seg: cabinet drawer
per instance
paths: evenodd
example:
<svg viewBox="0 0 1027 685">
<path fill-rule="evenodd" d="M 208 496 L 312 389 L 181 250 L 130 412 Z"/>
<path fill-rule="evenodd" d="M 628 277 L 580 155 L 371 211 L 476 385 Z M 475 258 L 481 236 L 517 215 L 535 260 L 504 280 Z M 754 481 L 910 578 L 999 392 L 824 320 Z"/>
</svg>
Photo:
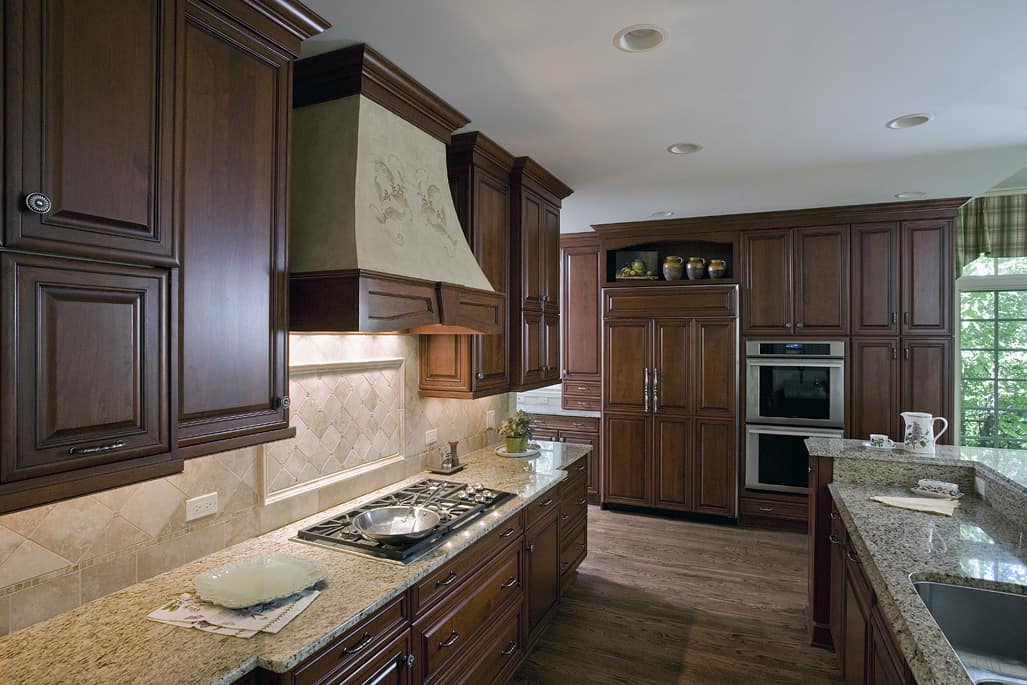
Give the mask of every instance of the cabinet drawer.
<svg viewBox="0 0 1027 685">
<path fill-rule="evenodd" d="M 565 399 L 569 396 L 584 397 L 600 397 L 601 391 L 601 381 L 578 381 L 564 380 L 562 384 L 562 394 Z"/>
<path fill-rule="evenodd" d="M 559 508 L 559 486 L 552 488 L 528 505 L 525 516 L 525 528 L 530 529 L 545 518 L 551 513 L 555 515 Z"/>
<path fill-rule="evenodd" d="M 864 605 L 868 607 L 873 605 L 875 601 L 875 596 L 862 568 L 862 562 L 852 544 L 851 539 L 847 539 L 845 550 L 845 554 L 846 560 L 845 564 L 846 570 L 846 575 L 854 590 Z"/>
<path fill-rule="evenodd" d="M 399 628 L 405 624 L 406 614 L 404 598 L 400 598 L 336 641 L 321 653 L 296 668 L 293 681 L 295 685 L 313 685 L 325 682 L 331 676 L 375 654 L 390 636 Z"/>
<path fill-rule="evenodd" d="M 448 675 L 447 682 L 452 682 L 456 685 L 487 685 L 501 680 L 501 675 L 510 673 L 524 655 L 524 645 L 520 635 L 521 613 L 521 604 L 512 606 L 498 618 L 463 662 L 455 667 Z"/>
<path fill-rule="evenodd" d="M 567 468 L 569 480 L 574 478 L 580 474 L 583 478 L 584 476 L 587 480 L 589 468 L 589 461 L 588 457 L 584 457 L 573 463 Z"/>
<path fill-rule="evenodd" d="M 559 486 L 560 503 L 559 508 L 561 525 L 565 525 L 569 521 L 583 517 L 587 514 L 587 482 L 586 473 L 572 472 L 576 474 Z"/>
<path fill-rule="evenodd" d="M 535 414 L 533 417 L 535 428 L 544 428 L 552 430 L 561 430 L 583 432 L 598 432 L 599 428 L 599 421 L 597 418 L 587 417 Z"/>
<path fill-rule="evenodd" d="M 741 500 L 741 512 L 743 517 L 760 518 L 770 518 L 803 521 L 807 519 L 808 513 L 808 506 L 805 499 L 792 502 L 770 499 L 766 499 L 743 496 Z"/>
<path fill-rule="evenodd" d="M 605 318 L 680 318 L 718 316 L 734 316 L 737 311 L 737 288 L 732 285 L 688 286 L 665 286 L 658 288 L 611 288 L 603 290 L 604 310 Z"/>
<path fill-rule="evenodd" d="M 591 411 L 601 411 L 601 398 L 598 394 L 594 396 L 582 396 L 564 395 L 562 399 L 562 404 L 563 408 L 568 410 Z"/>
<path fill-rule="evenodd" d="M 565 533 L 564 529 L 560 529 L 560 542 L 559 567 L 562 579 L 566 574 L 573 572 L 585 557 L 587 553 L 587 526 L 582 518 L 579 522 L 569 525 L 569 530 Z"/>
<path fill-rule="evenodd" d="M 521 549 L 519 545 L 511 548 L 478 572 L 471 581 L 444 603 L 439 605 L 414 625 L 414 634 L 420 656 L 419 661 L 423 682 L 427 682 L 454 659 L 472 649 L 476 636 L 484 626 L 504 608 L 513 603 L 520 604 L 522 597 L 520 572 L 521 568 Z"/>
<path fill-rule="evenodd" d="M 518 513 L 498 526 L 479 541 L 458 555 L 411 588 L 411 609 L 414 616 L 418 616 L 437 602 L 456 591 L 481 563 L 492 557 L 505 546 L 518 539 L 524 529 L 522 514 Z"/>
</svg>

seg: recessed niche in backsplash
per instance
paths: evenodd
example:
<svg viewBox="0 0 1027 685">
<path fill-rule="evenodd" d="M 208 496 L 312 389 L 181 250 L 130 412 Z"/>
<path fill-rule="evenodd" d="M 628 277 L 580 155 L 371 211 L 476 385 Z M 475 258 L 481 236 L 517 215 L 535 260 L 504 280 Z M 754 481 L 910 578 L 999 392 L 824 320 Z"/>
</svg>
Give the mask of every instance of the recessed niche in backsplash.
<svg viewBox="0 0 1027 685">
<path fill-rule="evenodd" d="M 460 454 L 482 447 L 491 438 L 484 429 L 486 413 L 495 409 L 499 419 L 510 413 L 510 395 L 474 400 L 421 398 L 418 393 L 418 340 L 411 335 L 290 335 L 290 363 L 297 368 L 296 383 L 291 383 L 291 416 L 297 427 L 297 437 L 271 446 L 246 448 L 189 460 L 180 474 L 0 516 L 0 634 L 27 626 L 217 550 L 295 521 L 423 470 L 429 450 L 439 450 L 450 440 L 460 440 Z M 217 491 L 220 509 L 216 515 L 185 524 L 185 499 Z M 324 389 L 307 377 L 318 364 L 359 371 L 344 382 L 341 371 L 323 371 Z M 275 456 L 280 469 L 266 480 L 264 450 Z M 438 445 L 424 446 L 425 431 L 438 428 Z M 391 430 L 397 404 L 402 407 L 401 429 Z M 350 388 L 361 400 L 339 400 Z M 370 359 L 386 366 L 385 370 L 365 368 Z M 345 410 L 335 411 L 334 397 Z M 272 485 L 269 497 L 262 485 Z"/>
</svg>

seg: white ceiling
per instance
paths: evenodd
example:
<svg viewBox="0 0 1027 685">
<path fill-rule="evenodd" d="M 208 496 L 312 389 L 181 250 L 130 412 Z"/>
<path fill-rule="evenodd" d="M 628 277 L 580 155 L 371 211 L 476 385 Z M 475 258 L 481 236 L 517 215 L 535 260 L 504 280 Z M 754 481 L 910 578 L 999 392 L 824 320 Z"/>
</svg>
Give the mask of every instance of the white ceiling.
<svg viewBox="0 0 1027 685">
<path fill-rule="evenodd" d="M 481 130 L 517 155 L 530 155 L 576 190 L 564 204 L 563 231 L 581 231 L 596 223 L 647 219 L 653 211 L 668 210 L 686 216 L 892 201 L 895 192 L 922 191 L 932 198 L 980 194 L 1027 165 L 1027 2 L 1020 0 L 678 0 L 373 0 L 306 0 L 335 26 L 303 45 L 305 56 L 365 41 L 471 118 L 470 130 Z M 667 28 L 670 40 L 653 52 L 630 54 L 613 49 L 612 37 L 620 28 L 639 22 Z M 924 127 L 897 131 L 884 128 L 886 120 L 912 112 L 931 112 L 936 118 Z M 699 142 L 706 148 L 696 155 L 672 156 L 663 150 L 677 141 Z"/>
</svg>

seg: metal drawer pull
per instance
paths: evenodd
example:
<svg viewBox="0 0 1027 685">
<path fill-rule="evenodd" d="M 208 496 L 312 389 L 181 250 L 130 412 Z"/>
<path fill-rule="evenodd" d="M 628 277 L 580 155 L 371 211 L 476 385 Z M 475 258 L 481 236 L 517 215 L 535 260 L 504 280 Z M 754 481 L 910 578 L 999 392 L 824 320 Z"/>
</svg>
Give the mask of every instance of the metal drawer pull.
<svg viewBox="0 0 1027 685">
<path fill-rule="evenodd" d="M 540 504 L 541 507 L 547 507 L 553 504 L 554 501 L 553 498 L 549 498 Z"/>
<path fill-rule="evenodd" d="M 652 377 L 652 408 L 653 413 L 658 413 L 659 409 L 658 396 L 658 389 L 659 385 L 658 374 L 658 369 L 654 367 Z"/>
<path fill-rule="evenodd" d="M 832 544 L 836 545 L 840 545 L 842 544 L 841 540 L 834 535 L 835 534 L 830 534 L 829 537 L 829 542 Z"/>
<path fill-rule="evenodd" d="M 507 589 L 517 584 L 517 579 L 514 575 L 501 585 L 501 589 Z"/>
<path fill-rule="evenodd" d="M 517 641 L 510 641 L 507 646 L 504 650 L 499 653 L 503 656 L 508 656 L 512 654 L 516 651 L 517 647 Z"/>
<path fill-rule="evenodd" d="M 536 544 L 532 543 L 527 545 L 527 551 L 533 553 L 535 549 L 535 545 Z"/>
<path fill-rule="evenodd" d="M 577 501 L 577 505 L 582 506 L 586 506 L 587 504 L 587 498 L 582 498 Z"/>
<path fill-rule="evenodd" d="M 773 507 L 759 506 L 758 507 L 759 511 L 764 512 L 771 512 L 775 509 Z"/>
<path fill-rule="evenodd" d="M 578 390 L 581 391 L 588 391 L 591 389 L 587 386 L 578 386 Z M 579 424 L 574 424 L 577 425 L 581 425 Z"/>
<path fill-rule="evenodd" d="M 82 455 L 87 455 L 98 454 L 118 450 L 126 447 L 126 443 L 121 440 L 116 441 L 116 442 L 106 445 L 84 448 L 72 448 L 68 449 L 68 454 L 77 456 Z"/>
<path fill-rule="evenodd" d="M 40 215 L 44 215 L 51 211 L 52 207 L 52 202 L 48 196 L 42 193 L 34 192 L 27 195 L 25 199 L 25 204 L 26 208 L 35 213 Z"/>
<path fill-rule="evenodd" d="M 511 536 L 515 533 L 515 528 L 511 527 L 510 527 L 499 536 L 502 538 L 507 538 Z"/>
<path fill-rule="evenodd" d="M 846 552 L 846 558 L 850 561 L 857 564 L 861 564 L 861 560 L 857 556 L 853 554 L 851 550 L 847 549 Z"/>
<path fill-rule="evenodd" d="M 455 572 L 450 572 L 446 579 L 436 581 L 436 586 L 446 586 L 450 585 L 455 581 L 458 576 Z"/>
<path fill-rule="evenodd" d="M 569 514 L 561 514 L 561 520 L 567 520 L 571 517 L 570 516 Z"/>
<path fill-rule="evenodd" d="M 576 467 L 576 470 L 581 471 L 582 471 L 586 470 L 587 466 L 587 464 L 581 464 Z"/>
<path fill-rule="evenodd" d="M 585 424 L 582 422 L 573 422 L 573 426 L 576 427 L 584 427 Z"/>
<path fill-rule="evenodd" d="M 415 663 L 415 656 L 412 654 L 408 654 L 405 659 L 405 663 L 408 668 L 412 668 Z"/>
<path fill-rule="evenodd" d="M 376 636 L 365 632 L 361 640 L 355 645 L 351 647 L 347 647 L 343 649 L 343 654 L 348 655 L 356 654 L 369 646 Z"/>
<path fill-rule="evenodd" d="M 834 520 L 839 520 L 840 518 L 840 514 L 836 511 L 831 511 L 830 514 L 830 518 Z"/>
<path fill-rule="evenodd" d="M 643 383 L 643 413 L 649 413 L 649 401 L 650 397 L 649 378 L 649 370 L 647 366 L 644 370 Z"/>
<path fill-rule="evenodd" d="M 446 641 L 438 643 L 440 648 L 444 648 L 449 647 L 456 643 L 460 636 L 457 631 L 453 631 L 450 636 Z"/>
</svg>

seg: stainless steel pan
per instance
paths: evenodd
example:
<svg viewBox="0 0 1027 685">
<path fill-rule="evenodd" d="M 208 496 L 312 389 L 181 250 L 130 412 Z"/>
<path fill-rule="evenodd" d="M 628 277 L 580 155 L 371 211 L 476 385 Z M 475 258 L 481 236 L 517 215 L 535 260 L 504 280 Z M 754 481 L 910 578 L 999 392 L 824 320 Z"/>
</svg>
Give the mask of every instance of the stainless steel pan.
<svg viewBox="0 0 1027 685">
<path fill-rule="evenodd" d="M 429 509 L 419 506 L 400 505 L 377 508 L 360 513 L 353 521 L 353 525 L 366 538 L 386 544 L 404 544 L 416 541 L 428 536 L 441 521 L 439 514 Z"/>
</svg>

